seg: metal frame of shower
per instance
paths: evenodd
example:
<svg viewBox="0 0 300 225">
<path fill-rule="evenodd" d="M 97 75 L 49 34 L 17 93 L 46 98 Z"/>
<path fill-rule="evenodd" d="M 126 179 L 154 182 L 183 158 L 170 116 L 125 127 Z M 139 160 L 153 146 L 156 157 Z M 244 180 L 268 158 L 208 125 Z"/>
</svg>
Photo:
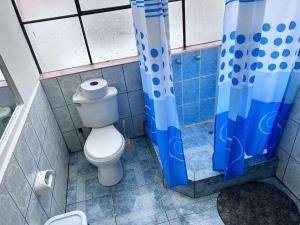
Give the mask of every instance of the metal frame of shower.
<svg viewBox="0 0 300 225">
<path fill-rule="evenodd" d="M 43 22 L 68 18 L 78 17 L 80 23 L 81 29 L 89 59 L 91 65 L 94 64 L 92 60 L 91 54 L 84 27 L 81 17 L 87 15 L 97 14 L 114 11 L 127 9 L 131 8 L 131 5 L 127 5 L 105 8 L 82 11 L 81 8 L 79 0 L 74 0 L 76 6 L 77 12 L 76 14 L 73 14 L 62 16 L 53 17 L 42 19 L 27 21 L 23 22 L 21 17 L 19 11 L 15 2 L 15 0 L 11 0 L 16 14 L 22 30 L 33 57 L 36 65 L 40 74 L 42 74 L 42 71 L 35 53 L 27 33 L 25 26 L 27 24 L 31 24 L 41 22 Z M 185 0 L 169 0 L 169 2 L 174 2 L 181 1 L 182 3 L 182 14 L 183 34 L 183 47 L 185 50 L 186 46 L 186 33 L 185 4 Z"/>
</svg>

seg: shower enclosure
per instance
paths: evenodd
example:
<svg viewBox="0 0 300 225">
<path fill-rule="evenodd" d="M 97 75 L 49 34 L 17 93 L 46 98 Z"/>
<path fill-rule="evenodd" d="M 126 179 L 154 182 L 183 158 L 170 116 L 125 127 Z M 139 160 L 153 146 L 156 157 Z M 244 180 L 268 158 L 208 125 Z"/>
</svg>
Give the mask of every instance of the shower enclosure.
<svg viewBox="0 0 300 225">
<path fill-rule="evenodd" d="M 187 51 L 183 53 L 173 55 L 172 59 L 174 90 L 180 126 L 187 172 L 189 184 L 175 187 L 174 189 L 192 197 L 198 197 L 207 195 L 221 190 L 227 187 L 242 183 L 274 176 L 277 166 L 278 160 L 275 158 L 269 161 L 266 160 L 264 156 L 250 157 L 245 156 L 245 172 L 244 176 L 238 177 L 225 181 L 221 172 L 212 170 L 212 160 L 214 141 L 214 121 L 215 111 L 218 64 L 220 47 L 217 43 L 212 46 L 198 50 Z M 156 157 L 158 152 L 157 147 L 153 142 L 152 144 Z M 161 167 L 157 156 L 158 167 Z"/>
</svg>

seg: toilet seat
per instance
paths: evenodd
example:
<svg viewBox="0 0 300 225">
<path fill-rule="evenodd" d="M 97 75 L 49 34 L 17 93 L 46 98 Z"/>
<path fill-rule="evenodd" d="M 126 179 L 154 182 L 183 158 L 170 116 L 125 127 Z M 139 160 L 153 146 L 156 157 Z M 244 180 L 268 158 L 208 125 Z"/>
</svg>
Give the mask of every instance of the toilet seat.
<svg viewBox="0 0 300 225">
<path fill-rule="evenodd" d="M 93 128 L 85 143 L 84 147 L 84 151 L 87 157 L 94 161 L 99 162 L 108 162 L 116 158 L 122 154 L 124 149 L 125 143 L 124 136 L 123 138 L 122 134 L 112 125 L 100 128 Z"/>
</svg>

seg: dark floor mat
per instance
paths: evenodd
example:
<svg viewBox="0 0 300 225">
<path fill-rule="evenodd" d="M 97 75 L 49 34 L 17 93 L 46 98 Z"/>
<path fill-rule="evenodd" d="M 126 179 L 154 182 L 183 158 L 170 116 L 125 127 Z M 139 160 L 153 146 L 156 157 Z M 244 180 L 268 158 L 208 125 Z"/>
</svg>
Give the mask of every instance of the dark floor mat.
<svg viewBox="0 0 300 225">
<path fill-rule="evenodd" d="M 217 201 L 219 214 L 225 224 L 226 225 L 298 225 L 300 221 L 300 216 L 296 205 L 290 197 L 286 194 L 272 185 L 266 183 L 254 182 L 234 187 L 223 191 L 220 194 Z"/>
</svg>

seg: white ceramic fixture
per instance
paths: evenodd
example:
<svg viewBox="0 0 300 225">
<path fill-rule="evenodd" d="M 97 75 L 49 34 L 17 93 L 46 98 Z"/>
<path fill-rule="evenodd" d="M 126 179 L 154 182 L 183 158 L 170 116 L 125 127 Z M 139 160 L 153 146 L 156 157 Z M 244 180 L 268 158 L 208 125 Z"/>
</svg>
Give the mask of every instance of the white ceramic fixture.
<svg viewBox="0 0 300 225">
<path fill-rule="evenodd" d="M 119 120 L 119 116 L 117 100 L 117 89 L 114 87 L 108 87 L 107 82 L 102 79 L 91 79 L 82 83 L 78 88 L 76 92 L 73 96 L 73 101 L 75 104 L 84 127 L 90 127 L 92 130 L 87 139 L 84 146 L 84 153 L 88 161 L 98 167 L 98 179 L 101 184 L 105 186 L 112 186 L 118 183 L 123 178 L 123 168 L 120 159 L 123 153 L 125 146 L 125 140 L 121 133 L 112 124 Z"/>
<path fill-rule="evenodd" d="M 74 211 L 55 216 L 49 219 L 45 224 L 46 225 L 87 225 L 87 221 L 86 216 L 83 212 L 79 211 Z"/>
<path fill-rule="evenodd" d="M 4 131 L 8 121 L 7 118 L 9 118 L 11 115 L 12 111 L 10 107 L 0 107 L 0 138 L 1 136 L 1 135 Z"/>
</svg>

